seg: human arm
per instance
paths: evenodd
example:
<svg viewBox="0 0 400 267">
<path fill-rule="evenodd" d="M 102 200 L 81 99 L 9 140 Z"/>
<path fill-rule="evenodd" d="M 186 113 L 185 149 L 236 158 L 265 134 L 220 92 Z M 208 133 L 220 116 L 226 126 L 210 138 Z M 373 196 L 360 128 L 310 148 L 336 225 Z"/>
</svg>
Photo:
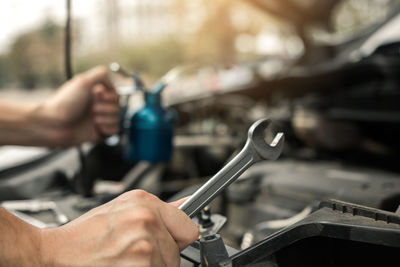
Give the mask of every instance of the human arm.
<svg viewBox="0 0 400 267">
<path fill-rule="evenodd" d="M 0 266 L 41 266 L 41 243 L 40 230 L 26 223 L 4 209 L 0 207 Z"/>
<path fill-rule="evenodd" d="M 55 147 L 62 146 L 62 147 L 74 145 L 87 141 L 98 141 L 103 137 L 118 133 L 119 127 L 119 114 L 118 95 L 108 78 L 107 69 L 103 67 L 97 67 L 78 75 L 60 87 L 54 95 L 39 104 L 24 104 L 6 101 L 0 101 L 0 145 L 29 145 Z"/>
<path fill-rule="evenodd" d="M 13 266 L 137 266 L 179 266 L 180 261 L 179 252 L 198 238 L 198 230 L 194 223 L 181 211 L 176 207 L 181 203 L 165 203 L 154 196 L 141 190 L 134 190 L 120 196 L 110 202 L 92 210 L 75 220 L 61 227 L 41 230 L 28 225 L 3 210 L 0 213 L 0 257 L 0 265 Z M 19 238 L 21 242 L 16 242 Z"/>
</svg>

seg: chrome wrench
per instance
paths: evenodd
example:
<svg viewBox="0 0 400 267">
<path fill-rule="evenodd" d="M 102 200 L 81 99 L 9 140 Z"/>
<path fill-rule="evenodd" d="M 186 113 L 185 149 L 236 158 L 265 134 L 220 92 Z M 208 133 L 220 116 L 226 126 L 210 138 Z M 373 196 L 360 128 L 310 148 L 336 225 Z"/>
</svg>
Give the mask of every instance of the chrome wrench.
<svg viewBox="0 0 400 267">
<path fill-rule="evenodd" d="M 249 128 L 247 141 L 245 145 L 238 155 L 237 155 L 216 174 L 211 178 L 188 199 L 178 208 L 183 211 L 190 217 L 192 218 L 214 199 L 222 191 L 238 178 L 242 173 L 255 163 L 266 159 L 275 160 L 279 157 L 283 149 L 284 141 L 284 133 L 277 133 L 271 143 L 267 144 L 264 138 L 264 132 L 270 123 L 270 119 L 262 119 L 257 121 Z"/>
</svg>

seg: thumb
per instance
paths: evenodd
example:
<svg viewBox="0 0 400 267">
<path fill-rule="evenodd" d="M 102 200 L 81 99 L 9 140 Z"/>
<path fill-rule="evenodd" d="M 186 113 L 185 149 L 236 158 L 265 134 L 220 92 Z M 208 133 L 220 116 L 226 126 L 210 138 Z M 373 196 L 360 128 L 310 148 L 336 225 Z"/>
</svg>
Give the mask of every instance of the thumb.
<svg viewBox="0 0 400 267">
<path fill-rule="evenodd" d="M 180 207 L 178 206 L 180 206 L 191 196 L 186 196 L 188 197 L 185 197 L 176 201 L 174 201 L 167 204 L 169 204 L 178 208 Z"/>
<path fill-rule="evenodd" d="M 108 77 L 108 71 L 106 67 L 102 66 L 97 66 L 81 74 L 85 79 L 84 80 L 85 85 L 84 87 L 90 88 L 96 84 L 98 83 L 102 84 L 105 88 L 107 90 L 115 91 L 115 87 L 114 86 L 111 82 Z"/>
</svg>

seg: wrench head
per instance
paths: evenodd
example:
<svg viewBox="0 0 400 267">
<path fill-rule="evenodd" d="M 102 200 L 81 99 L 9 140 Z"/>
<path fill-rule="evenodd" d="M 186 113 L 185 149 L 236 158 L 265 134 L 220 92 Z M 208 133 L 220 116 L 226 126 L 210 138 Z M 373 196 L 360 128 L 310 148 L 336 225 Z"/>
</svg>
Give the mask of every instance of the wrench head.
<svg viewBox="0 0 400 267">
<path fill-rule="evenodd" d="M 251 146 L 261 159 L 275 160 L 279 157 L 282 152 L 284 144 L 284 134 L 280 132 L 276 134 L 273 140 L 270 144 L 266 143 L 264 136 L 265 130 L 267 129 L 271 122 L 269 119 L 260 119 L 253 124 L 249 129 L 248 134 L 248 141 Z"/>
</svg>

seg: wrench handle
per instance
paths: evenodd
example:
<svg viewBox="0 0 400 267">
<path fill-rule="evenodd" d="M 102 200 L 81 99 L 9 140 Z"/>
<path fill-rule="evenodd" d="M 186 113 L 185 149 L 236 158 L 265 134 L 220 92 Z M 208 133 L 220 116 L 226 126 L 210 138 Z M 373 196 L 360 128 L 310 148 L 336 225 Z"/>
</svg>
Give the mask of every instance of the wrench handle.
<svg viewBox="0 0 400 267">
<path fill-rule="evenodd" d="M 179 208 L 187 214 L 191 218 L 192 218 L 214 199 L 218 194 L 233 182 L 246 170 L 256 161 L 254 157 L 256 155 L 247 150 L 251 148 L 248 142 L 238 155 L 237 155 L 226 165 L 216 174 L 211 178 L 201 187 L 188 199 L 182 204 Z"/>
</svg>

